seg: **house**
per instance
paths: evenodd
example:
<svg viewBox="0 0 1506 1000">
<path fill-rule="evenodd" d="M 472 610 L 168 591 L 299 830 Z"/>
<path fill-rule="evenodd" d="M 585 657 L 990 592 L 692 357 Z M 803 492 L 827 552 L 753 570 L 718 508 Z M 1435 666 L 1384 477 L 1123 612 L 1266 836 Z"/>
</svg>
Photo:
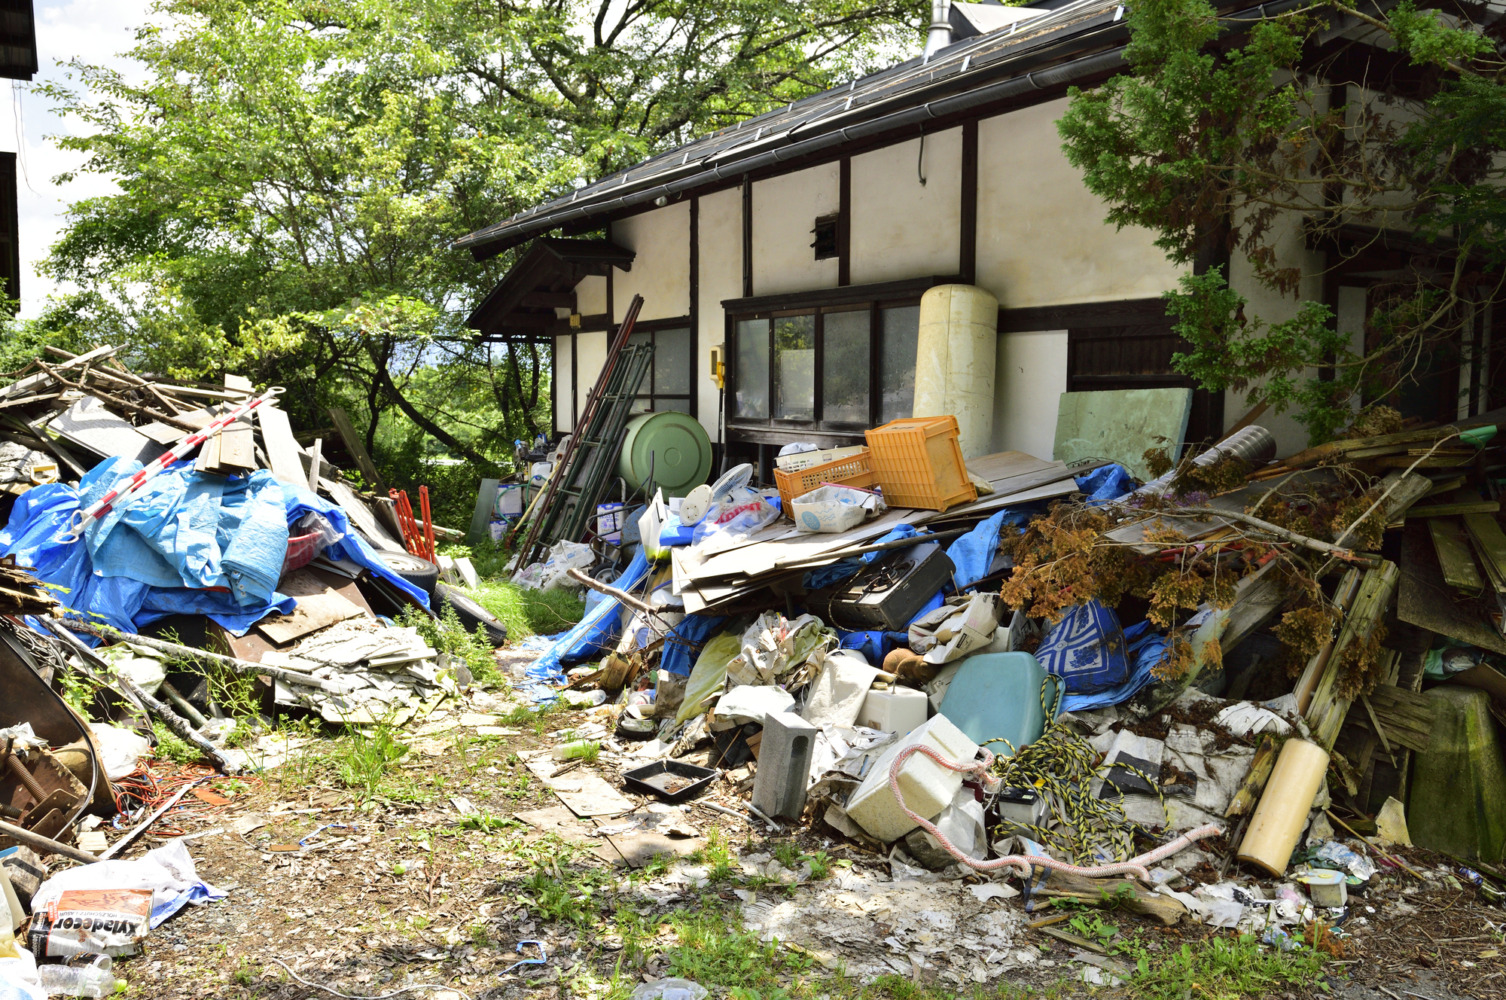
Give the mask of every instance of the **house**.
<svg viewBox="0 0 1506 1000">
<path fill-rule="evenodd" d="M 1090 87 L 1123 70 L 1127 30 L 1120 0 L 1047 1 L 1031 9 L 972 3 L 938 3 L 925 55 L 691 142 L 457 241 L 479 260 L 533 242 L 469 320 L 485 339 L 547 342 L 553 357 L 555 430 L 569 432 L 607 353 L 609 336 L 635 294 L 645 297 L 636 337 L 656 344 L 655 362 L 640 407 L 688 411 L 735 457 L 766 462 L 779 446 L 799 440 L 834 446 L 862 441 L 862 430 L 911 413 L 921 293 L 935 284 L 958 282 L 984 288 L 1000 301 L 991 450 L 1018 450 L 1050 458 L 1060 392 L 1098 389 L 1193 386 L 1170 367 L 1180 342 L 1165 314 L 1162 296 L 1180 277 L 1146 231 L 1106 225 L 1104 207 L 1065 159 L 1055 126 L 1071 86 Z M 1383 237 L 1363 252 L 1313 246 L 1296 219 L 1282 246 L 1304 275 L 1300 298 L 1329 302 L 1343 331 L 1363 337 L 1368 285 L 1406 246 Z M 1456 361 L 1432 374 L 1415 406 L 1425 415 L 1446 417 L 1488 409 L 1491 381 Z M 1249 409 L 1241 395 L 1196 391 L 1188 441 L 1215 439 Z M 1297 307 L 1255 283 L 1245 260 L 1236 254 L 1227 273 L 1258 314 L 1277 321 Z M 1260 421 L 1276 433 L 1283 455 L 1305 445 L 1305 431 L 1290 418 L 1268 414 Z M 1279 0 L 1257 7 L 1225 4 L 1227 17 L 1251 19 L 1296 5 Z M 1398 60 L 1372 47 L 1375 80 Z M 726 358 L 724 387 L 710 377 L 713 356 Z"/>
</svg>

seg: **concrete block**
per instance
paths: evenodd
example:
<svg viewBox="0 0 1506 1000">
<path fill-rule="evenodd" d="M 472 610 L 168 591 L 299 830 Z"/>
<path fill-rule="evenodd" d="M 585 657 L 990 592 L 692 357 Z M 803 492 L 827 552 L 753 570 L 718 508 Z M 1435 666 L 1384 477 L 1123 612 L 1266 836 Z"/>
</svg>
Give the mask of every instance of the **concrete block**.
<svg viewBox="0 0 1506 1000">
<path fill-rule="evenodd" d="M 944 716 L 938 714 L 917 727 L 882 753 L 860 786 L 850 796 L 846 806 L 847 815 L 871 835 L 884 842 L 896 841 L 918 826 L 902 809 L 889 784 L 889 771 L 894 760 L 905 747 L 919 743 L 929 746 L 951 761 L 968 762 L 976 758 L 979 747 Z M 962 773 L 944 768 L 927 757 L 918 754 L 910 757 L 900 772 L 899 783 L 906 807 L 928 820 L 933 819 L 951 803 L 964 779 Z"/>
<path fill-rule="evenodd" d="M 793 712 L 786 711 L 767 714 L 764 724 L 752 796 L 753 805 L 767 815 L 798 819 L 802 814 L 808 789 L 817 728 Z"/>
<path fill-rule="evenodd" d="M 1414 753 L 1407 805 L 1407 825 L 1414 845 L 1460 857 L 1499 863 L 1506 851 L 1506 774 L 1501 737 L 1491 715 L 1488 693 L 1467 686 L 1443 684 L 1427 692 L 1436 714 L 1428 750 Z"/>
</svg>

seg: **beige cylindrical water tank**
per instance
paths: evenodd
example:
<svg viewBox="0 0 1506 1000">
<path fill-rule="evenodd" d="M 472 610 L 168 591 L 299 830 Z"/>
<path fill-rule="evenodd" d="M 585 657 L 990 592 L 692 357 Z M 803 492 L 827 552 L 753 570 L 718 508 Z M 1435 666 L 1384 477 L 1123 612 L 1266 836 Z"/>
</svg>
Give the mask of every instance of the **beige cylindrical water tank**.
<svg viewBox="0 0 1506 1000">
<path fill-rule="evenodd" d="M 1283 745 L 1260 801 L 1252 817 L 1237 855 L 1239 860 L 1255 864 L 1276 876 L 1284 874 L 1299 837 L 1305 828 L 1312 805 L 1323 783 L 1330 755 L 1320 747 L 1308 741 L 1292 738 Z"/>
<path fill-rule="evenodd" d="M 924 293 L 920 305 L 913 415 L 919 417 L 955 415 L 959 428 L 959 443 L 964 460 L 989 452 L 994 404 L 995 374 L 998 347 L 997 338 L 998 300 L 992 293 L 972 285 L 950 284 L 933 287 Z"/>
</svg>

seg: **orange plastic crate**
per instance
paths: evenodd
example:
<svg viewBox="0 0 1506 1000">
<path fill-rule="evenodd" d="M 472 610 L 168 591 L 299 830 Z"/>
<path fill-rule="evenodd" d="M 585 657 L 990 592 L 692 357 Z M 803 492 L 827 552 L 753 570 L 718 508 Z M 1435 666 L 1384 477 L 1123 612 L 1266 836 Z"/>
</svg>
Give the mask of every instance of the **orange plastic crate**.
<svg viewBox="0 0 1506 1000">
<path fill-rule="evenodd" d="M 943 511 L 954 505 L 975 501 L 978 493 L 968 477 L 958 442 L 958 424 L 954 416 L 900 418 L 866 432 L 873 470 L 888 505 Z"/>
<path fill-rule="evenodd" d="M 827 483 L 864 488 L 871 488 L 877 480 L 870 464 L 870 453 L 867 448 L 858 454 L 791 472 L 775 469 L 775 479 L 780 495 L 784 514 L 788 518 L 792 500 Z"/>
</svg>

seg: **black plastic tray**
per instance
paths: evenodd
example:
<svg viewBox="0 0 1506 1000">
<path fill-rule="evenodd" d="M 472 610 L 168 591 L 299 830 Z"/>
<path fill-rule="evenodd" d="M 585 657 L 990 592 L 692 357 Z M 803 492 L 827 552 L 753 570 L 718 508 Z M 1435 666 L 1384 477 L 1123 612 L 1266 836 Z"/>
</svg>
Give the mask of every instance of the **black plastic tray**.
<svg viewBox="0 0 1506 1000">
<path fill-rule="evenodd" d="M 702 793 L 717 774 L 716 770 L 688 764 L 674 760 L 662 760 L 624 773 L 623 777 L 627 786 L 634 791 L 655 796 L 667 802 L 676 803 L 692 798 Z"/>
</svg>

